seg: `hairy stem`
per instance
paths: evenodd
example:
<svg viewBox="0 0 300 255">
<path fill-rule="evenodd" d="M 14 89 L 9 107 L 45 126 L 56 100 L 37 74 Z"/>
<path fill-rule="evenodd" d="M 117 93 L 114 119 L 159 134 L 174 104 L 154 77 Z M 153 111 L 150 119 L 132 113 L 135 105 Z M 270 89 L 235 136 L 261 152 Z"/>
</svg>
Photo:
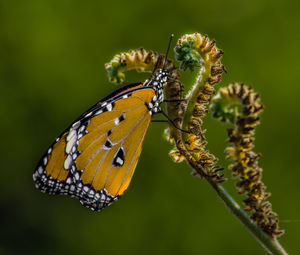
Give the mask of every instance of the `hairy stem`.
<svg viewBox="0 0 300 255">
<path fill-rule="evenodd" d="M 286 255 L 288 254 L 281 245 L 276 238 L 272 238 L 272 237 L 263 232 L 261 228 L 251 220 L 249 216 L 241 207 L 230 195 L 222 185 L 210 181 L 208 178 L 207 180 L 216 191 L 218 195 L 223 201 L 227 207 L 238 220 L 253 234 L 256 239 L 270 254 L 279 255 Z"/>
<path fill-rule="evenodd" d="M 223 53 L 223 51 L 216 49 L 214 40 L 210 42 L 207 36 L 202 37 L 200 34 L 196 33 L 192 35 L 186 35 L 181 38 L 176 46 L 177 59 L 181 62 L 182 69 L 192 69 L 197 66 L 201 66 L 197 80 L 194 86 L 186 97 L 187 103 L 178 109 L 183 109 L 183 113 L 179 112 L 177 114 L 173 112 L 173 116 L 180 116 L 181 122 L 181 128 L 190 132 L 189 134 L 183 133 L 170 125 L 170 135 L 174 140 L 177 148 L 170 153 L 176 161 L 186 160 L 193 170 L 193 174 L 201 177 L 207 180 L 216 191 L 218 195 L 233 214 L 254 236 L 263 247 L 271 254 L 287 254 L 278 241 L 275 236 L 269 235 L 257 224 L 252 219 L 230 195 L 220 183 L 224 181 L 224 178 L 218 174 L 219 168 L 215 167 L 217 159 L 205 149 L 206 141 L 201 128 L 202 122 L 201 118 L 207 113 L 207 108 L 212 96 L 215 92 L 213 85 L 220 81 L 222 72 L 226 70 L 220 63 L 220 59 Z M 173 94 L 177 96 L 176 89 L 171 82 L 166 89 L 166 95 L 170 95 L 171 100 Z M 172 109 L 170 103 L 168 113 L 177 108 Z"/>
</svg>

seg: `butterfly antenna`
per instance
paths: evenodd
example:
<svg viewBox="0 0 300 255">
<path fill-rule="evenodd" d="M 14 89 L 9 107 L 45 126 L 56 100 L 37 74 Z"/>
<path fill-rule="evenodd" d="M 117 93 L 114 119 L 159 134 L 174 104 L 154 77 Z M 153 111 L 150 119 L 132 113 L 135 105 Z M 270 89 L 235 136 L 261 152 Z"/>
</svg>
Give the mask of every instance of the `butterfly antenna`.
<svg viewBox="0 0 300 255">
<path fill-rule="evenodd" d="M 174 36 L 174 34 L 171 34 L 169 41 L 168 47 L 166 53 L 164 61 L 163 69 L 165 69 L 165 64 L 166 66 L 167 59 L 171 44 L 172 40 Z"/>
<path fill-rule="evenodd" d="M 156 63 L 152 73 L 151 75 L 152 77 L 158 67 L 159 64 L 161 60 L 161 55 L 159 55 L 159 56 Z"/>
<path fill-rule="evenodd" d="M 164 64 L 162 69 L 166 68 L 165 67 L 165 66 L 167 59 L 171 44 L 172 40 L 174 36 L 174 34 L 171 34 L 169 41 L 168 47 L 167 50 L 164 61 Z M 158 67 L 159 64 L 161 60 L 161 56 L 160 54 L 157 60 L 156 64 L 153 70 L 152 75 L 152 77 Z"/>
</svg>

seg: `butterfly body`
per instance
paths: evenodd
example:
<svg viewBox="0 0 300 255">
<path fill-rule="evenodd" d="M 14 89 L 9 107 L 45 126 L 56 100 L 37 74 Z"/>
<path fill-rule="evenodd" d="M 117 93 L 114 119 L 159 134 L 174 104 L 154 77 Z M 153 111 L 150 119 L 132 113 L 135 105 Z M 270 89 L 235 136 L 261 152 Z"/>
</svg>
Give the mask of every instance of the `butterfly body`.
<svg viewBox="0 0 300 255">
<path fill-rule="evenodd" d="M 46 193 L 68 195 L 78 198 L 83 205 L 94 210 L 99 211 L 119 199 L 127 188 L 134 172 L 151 119 L 153 114 L 160 112 L 160 105 L 163 101 L 163 86 L 168 78 L 168 72 L 164 70 L 159 70 L 143 83 L 130 84 L 119 89 L 97 103 L 84 113 L 65 130 L 49 148 L 39 162 L 33 176 L 37 188 Z"/>
</svg>

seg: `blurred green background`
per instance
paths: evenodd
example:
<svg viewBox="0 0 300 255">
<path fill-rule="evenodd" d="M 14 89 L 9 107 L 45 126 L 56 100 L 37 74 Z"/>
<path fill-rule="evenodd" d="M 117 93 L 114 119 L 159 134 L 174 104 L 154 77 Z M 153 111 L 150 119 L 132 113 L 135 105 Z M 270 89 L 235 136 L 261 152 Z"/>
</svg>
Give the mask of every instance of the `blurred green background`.
<svg viewBox="0 0 300 255">
<path fill-rule="evenodd" d="M 0 89 L 1 141 L 0 230 L 0 254 L 189 254 L 267 254 L 250 234 L 230 213 L 205 181 L 190 176 L 191 171 L 185 163 L 174 164 L 168 155 L 171 146 L 161 137 L 166 124 L 152 124 L 145 142 L 142 154 L 130 187 L 122 199 L 100 213 L 95 213 L 81 206 L 77 200 L 62 196 L 56 197 L 44 194 L 34 188 L 32 174 L 38 160 L 56 136 L 87 108 L 118 87 L 108 83 L 104 64 L 121 51 L 142 46 L 164 53 L 171 33 L 175 33 L 175 40 L 185 33 L 199 32 L 215 39 L 218 47 L 224 50 L 223 63 L 228 71 L 219 86 L 235 81 L 243 81 L 254 86 L 255 90 L 260 93 L 266 109 L 256 133 L 256 152 L 264 153 L 259 165 L 264 168 L 263 180 L 272 194 L 270 200 L 281 221 L 279 226 L 287 232 L 279 239 L 290 254 L 299 254 L 300 214 L 299 191 L 299 162 L 299 113 L 300 1 L 264 1 L 260 0 L 244 1 L 190 1 L 84 1 L 74 0 L 46 1 L 38 0 L 16 1 L 0 0 Z M 220 158 L 220 165 L 227 166 L 224 156 L 225 127 L 208 117 L 205 123 L 209 143 L 208 148 Z M 132 73 L 128 77 L 127 83 L 145 79 L 145 75 Z M 181 81 L 188 83 L 193 82 L 194 74 L 186 71 Z M 239 201 L 231 180 L 224 184 Z"/>
</svg>

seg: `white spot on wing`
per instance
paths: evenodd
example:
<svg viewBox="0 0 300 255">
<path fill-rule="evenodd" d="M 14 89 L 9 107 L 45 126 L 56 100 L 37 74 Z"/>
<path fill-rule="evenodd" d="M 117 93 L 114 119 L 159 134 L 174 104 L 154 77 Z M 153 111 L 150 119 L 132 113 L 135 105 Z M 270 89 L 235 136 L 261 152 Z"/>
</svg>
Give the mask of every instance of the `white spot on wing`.
<svg viewBox="0 0 300 255">
<path fill-rule="evenodd" d="M 78 121 L 76 122 L 71 126 L 75 129 L 77 129 L 79 127 L 80 123 L 80 121 Z"/>
<path fill-rule="evenodd" d="M 95 115 L 99 115 L 100 114 L 104 112 L 102 110 L 98 110 L 95 114 Z"/>
<path fill-rule="evenodd" d="M 118 163 L 121 165 L 123 165 L 124 161 L 120 158 L 118 157 L 116 161 Z"/>
<path fill-rule="evenodd" d="M 77 137 L 76 133 L 75 131 L 75 135 L 72 136 L 69 140 L 66 145 L 66 152 L 68 155 L 71 151 L 73 146 L 75 145 Z"/>
<path fill-rule="evenodd" d="M 78 172 L 76 172 L 74 176 L 75 178 L 75 180 L 79 180 L 80 178 L 80 176 Z"/>
<path fill-rule="evenodd" d="M 84 124 L 83 126 L 80 127 L 79 132 L 82 132 L 85 128 Z"/>
<path fill-rule="evenodd" d="M 71 166 L 72 162 L 72 158 L 71 155 L 68 155 L 64 163 L 64 167 L 67 171 Z"/>
<path fill-rule="evenodd" d="M 44 171 L 42 167 L 41 166 L 38 168 L 38 172 L 41 176 L 42 175 Z"/>
<path fill-rule="evenodd" d="M 111 111 L 112 109 L 112 104 L 111 103 L 106 106 L 106 107 L 108 111 Z"/>
<path fill-rule="evenodd" d="M 76 130 L 71 129 L 71 130 L 68 135 L 66 139 L 66 141 L 70 141 L 71 140 L 73 136 L 77 136 L 77 134 Z"/>
<path fill-rule="evenodd" d="M 88 117 L 92 115 L 92 112 L 90 112 L 86 114 L 85 117 Z"/>
</svg>

